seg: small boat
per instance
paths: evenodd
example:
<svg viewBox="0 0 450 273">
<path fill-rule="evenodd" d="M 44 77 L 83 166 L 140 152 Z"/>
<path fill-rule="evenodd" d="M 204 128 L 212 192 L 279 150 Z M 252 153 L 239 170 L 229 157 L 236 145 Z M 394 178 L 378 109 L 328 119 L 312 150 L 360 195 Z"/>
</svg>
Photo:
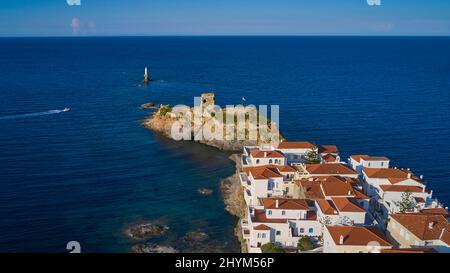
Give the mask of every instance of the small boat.
<svg viewBox="0 0 450 273">
<path fill-rule="evenodd" d="M 70 111 L 70 108 L 65 108 L 61 111 L 66 112 Z"/>
</svg>

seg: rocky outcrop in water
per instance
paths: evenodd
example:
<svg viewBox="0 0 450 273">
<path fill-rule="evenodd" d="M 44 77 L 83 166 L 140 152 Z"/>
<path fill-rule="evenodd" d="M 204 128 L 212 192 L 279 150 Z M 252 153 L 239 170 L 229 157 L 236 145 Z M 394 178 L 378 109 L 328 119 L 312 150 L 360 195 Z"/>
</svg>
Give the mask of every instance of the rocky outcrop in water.
<svg viewBox="0 0 450 273">
<path fill-rule="evenodd" d="M 143 109 L 158 109 L 158 105 L 152 102 L 148 102 L 150 103 L 145 103 L 139 106 L 141 107 L 138 108 Z"/>
<path fill-rule="evenodd" d="M 258 140 L 249 140 L 247 135 L 246 140 L 237 140 L 236 133 L 237 135 L 236 128 L 237 116 L 233 115 L 235 122 L 235 130 L 231 132 L 227 133 L 227 126 L 222 121 L 223 131 L 225 134 L 229 134 L 233 136 L 233 140 L 198 140 L 199 143 L 214 147 L 224 151 L 241 151 L 243 146 L 252 146 L 267 143 L 269 143 L 274 133 L 279 133 L 278 128 L 270 128 L 270 122 L 268 125 L 266 117 L 264 118 L 264 122 L 260 120 L 260 122 L 252 125 L 254 128 L 258 128 L 262 126 L 267 129 L 268 133 L 263 139 L 259 133 L 257 139 Z M 173 113 L 171 105 L 161 105 L 157 111 L 153 113 L 143 121 L 143 126 L 159 134 L 172 139 L 172 128 L 175 123 L 183 118 L 178 114 Z M 218 121 L 214 114 L 209 115 L 204 115 L 200 118 L 203 125 L 210 123 L 210 121 L 216 119 L 214 120 Z M 187 107 L 185 112 L 187 113 L 190 111 L 190 115 L 194 116 L 194 108 Z M 245 120 L 247 128 L 250 128 L 250 123 L 248 116 L 245 116 Z M 208 93 L 206 94 L 202 94 L 202 98 L 207 95 L 214 97 L 214 93 Z M 199 131 L 192 132 L 192 135 L 201 134 L 200 129 L 196 129 Z M 207 103 L 214 104 L 214 100 L 212 99 Z M 254 109 L 256 108 L 247 106 L 245 109 Z M 279 140 L 281 141 L 283 138 L 280 133 Z M 223 113 L 226 113 L 225 109 L 222 109 Z M 194 124 L 190 127 L 194 129 Z M 263 119 L 262 115 L 259 119 Z M 248 129 L 245 133 L 248 134 Z"/>
<path fill-rule="evenodd" d="M 205 241 L 209 239 L 209 235 L 204 232 L 198 231 L 190 231 L 184 236 L 184 240 L 190 243 L 199 243 Z"/>
<path fill-rule="evenodd" d="M 198 191 L 197 192 L 202 195 L 210 195 L 214 192 L 213 191 L 212 189 L 200 188 L 196 190 Z"/>
<path fill-rule="evenodd" d="M 136 253 L 178 253 L 180 252 L 176 249 L 170 246 L 166 246 L 154 244 L 138 244 L 132 247 L 132 251 Z"/>
<path fill-rule="evenodd" d="M 130 227 L 126 229 L 125 233 L 132 239 L 135 240 L 145 240 L 152 237 L 158 237 L 164 235 L 169 228 L 166 226 L 161 224 L 155 223 L 142 223 Z"/>
</svg>

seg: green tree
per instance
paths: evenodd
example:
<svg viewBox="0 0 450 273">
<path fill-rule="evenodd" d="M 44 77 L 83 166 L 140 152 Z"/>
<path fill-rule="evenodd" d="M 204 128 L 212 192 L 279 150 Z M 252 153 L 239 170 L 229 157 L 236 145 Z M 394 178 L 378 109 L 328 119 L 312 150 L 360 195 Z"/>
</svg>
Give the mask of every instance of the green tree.
<svg viewBox="0 0 450 273">
<path fill-rule="evenodd" d="M 312 149 L 306 153 L 304 157 L 305 157 L 305 163 L 308 164 L 317 164 L 321 162 L 321 161 L 317 152 L 315 149 Z"/>
<path fill-rule="evenodd" d="M 407 191 L 403 193 L 402 192 L 401 201 L 394 202 L 395 205 L 399 207 L 400 214 L 401 213 L 405 213 L 406 211 L 413 210 L 415 207 L 415 203 L 412 197 L 412 193 L 408 191 Z"/>
<path fill-rule="evenodd" d="M 284 251 L 283 249 L 278 247 L 271 243 L 267 243 L 263 245 L 262 244 L 261 249 L 262 253 L 284 253 Z"/>
<path fill-rule="evenodd" d="M 307 236 L 302 236 L 299 240 L 297 246 L 300 251 L 306 251 L 310 250 L 314 248 L 314 246 L 309 237 Z"/>
<path fill-rule="evenodd" d="M 169 105 L 161 105 L 159 112 L 160 116 L 164 116 L 168 113 L 172 111 L 172 107 Z"/>
</svg>

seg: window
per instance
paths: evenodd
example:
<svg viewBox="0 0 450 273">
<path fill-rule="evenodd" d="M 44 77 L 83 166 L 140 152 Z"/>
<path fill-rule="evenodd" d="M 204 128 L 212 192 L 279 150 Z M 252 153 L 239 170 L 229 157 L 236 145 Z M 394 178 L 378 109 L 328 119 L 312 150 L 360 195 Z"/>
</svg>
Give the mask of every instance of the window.
<svg viewBox="0 0 450 273">
<path fill-rule="evenodd" d="M 370 161 L 368 164 L 368 167 L 372 166 L 371 165 Z"/>
<path fill-rule="evenodd" d="M 262 238 L 266 238 L 266 234 L 264 233 L 262 233 Z"/>
<path fill-rule="evenodd" d="M 313 233 L 314 232 L 314 228 L 309 228 L 309 233 Z"/>
<path fill-rule="evenodd" d="M 260 238 L 261 237 L 261 233 L 257 233 L 257 238 Z"/>
<path fill-rule="evenodd" d="M 261 242 L 258 242 L 257 245 L 257 247 L 261 247 Z"/>
<path fill-rule="evenodd" d="M 273 160 L 272 162 L 272 159 L 269 159 L 269 164 L 272 164 Z"/>
<path fill-rule="evenodd" d="M 268 210 L 268 215 L 272 215 L 272 211 L 270 210 Z"/>
<path fill-rule="evenodd" d="M 381 166 L 383 167 L 384 166 L 384 162 L 381 162 Z"/>
<path fill-rule="evenodd" d="M 281 231 L 278 231 L 277 229 L 276 234 L 277 236 L 281 235 Z"/>
<path fill-rule="evenodd" d="M 305 231 L 305 229 L 304 228 L 300 228 L 299 232 L 303 234 Z"/>
<path fill-rule="evenodd" d="M 259 164 L 260 162 L 260 160 L 258 158 L 256 161 L 256 164 Z"/>
<path fill-rule="evenodd" d="M 283 217 L 286 213 L 283 209 L 282 212 Z"/>
</svg>

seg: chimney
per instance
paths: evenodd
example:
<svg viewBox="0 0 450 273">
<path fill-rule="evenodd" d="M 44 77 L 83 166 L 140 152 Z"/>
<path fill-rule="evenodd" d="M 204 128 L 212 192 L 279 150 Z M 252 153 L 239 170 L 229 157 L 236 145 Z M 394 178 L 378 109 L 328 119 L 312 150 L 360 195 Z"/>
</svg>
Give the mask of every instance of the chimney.
<svg viewBox="0 0 450 273">
<path fill-rule="evenodd" d="M 267 152 L 264 152 L 264 157 L 267 157 Z"/>
<path fill-rule="evenodd" d="M 410 179 L 411 177 L 411 173 L 409 171 L 407 177 L 408 178 Z"/>
<path fill-rule="evenodd" d="M 348 194 L 349 197 L 350 195 L 351 197 L 352 193 L 349 189 Z"/>
<path fill-rule="evenodd" d="M 280 207 L 279 206 L 279 200 L 278 199 L 274 200 L 276 201 L 275 204 L 276 208 Z"/>
<path fill-rule="evenodd" d="M 437 222 L 432 221 L 428 223 L 428 227 L 429 229 L 433 229 L 436 223 Z"/>
<path fill-rule="evenodd" d="M 344 244 L 344 236 L 342 235 L 340 235 L 339 244 L 342 245 Z"/>
<path fill-rule="evenodd" d="M 439 240 L 442 240 L 443 234 L 444 236 L 445 229 L 444 227 L 441 231 L 439 238 Z"/>
</svg>

